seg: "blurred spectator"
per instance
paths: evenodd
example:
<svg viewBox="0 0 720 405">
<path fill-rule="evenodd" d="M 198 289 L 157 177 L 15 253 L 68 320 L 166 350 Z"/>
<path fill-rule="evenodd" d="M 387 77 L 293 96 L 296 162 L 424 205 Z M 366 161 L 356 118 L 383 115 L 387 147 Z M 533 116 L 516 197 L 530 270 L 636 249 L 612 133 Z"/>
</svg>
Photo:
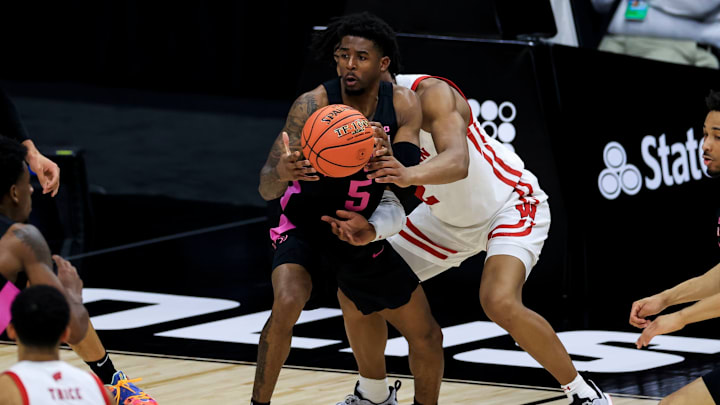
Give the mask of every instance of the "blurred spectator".
<svg viewBox="0 0 720 405">
<path fill-rule="evenodd" d="M 591 0 L 597 12 L 614 12 L 608 31 L 600 44 L 599 49 L 605 51 L 624 54 L 662 61 L 717 69 L 719 65 L 718 59 L 711 48 L 720 49 L 720 0 L 619 0 Z M 627 12 L 633 6 L 636 12 Z"/>
</svg>

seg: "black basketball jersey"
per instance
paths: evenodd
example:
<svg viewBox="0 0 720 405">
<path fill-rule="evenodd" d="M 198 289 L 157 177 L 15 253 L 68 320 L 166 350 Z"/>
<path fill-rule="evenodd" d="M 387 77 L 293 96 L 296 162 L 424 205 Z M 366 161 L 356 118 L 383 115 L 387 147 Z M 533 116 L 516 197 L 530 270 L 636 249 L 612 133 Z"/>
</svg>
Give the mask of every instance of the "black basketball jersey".
<svg viewBox="0 0 720 405">
<path fill-rule="evenodd" d="M 385 186 L 367 178 L 367 174 L 363 169 L 350 176 L 341 178 L 328 177 L 318 173 L 320 181 L 295 181 L 291 183 L 283 196 L 279 201 L 281 213 L 279 226 L 271 230 L 271 235 L 279 236 L 286 231 L 295 228 L 325 239 L 338 240 L 331 232 L 330 225 L 319 219 L 324 215 L 336 216 L 336 210 L 355 211 L 367 218 L 374 212 L 381 199 Z M 388 82 L 380 82 L 377 107 L 373 116 L 368 120 L 380 122 L 385 128 L 386 133 L 391 137 L 397 130 L 397 121 L 393 103 L 393 84 Z M 343 104 L 339 78 L 322 83 L 327 92 L 329 104 Z"/>
</svg>

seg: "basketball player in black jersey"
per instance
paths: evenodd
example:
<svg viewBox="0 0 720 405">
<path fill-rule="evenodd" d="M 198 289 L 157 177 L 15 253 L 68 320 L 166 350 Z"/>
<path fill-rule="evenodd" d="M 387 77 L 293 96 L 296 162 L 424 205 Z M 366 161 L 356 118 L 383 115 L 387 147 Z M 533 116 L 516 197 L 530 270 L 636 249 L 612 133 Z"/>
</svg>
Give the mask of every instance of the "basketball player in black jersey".
<svg viewBox="0 0 720 405">
<path fill-rule="evenodd" d="M 428 303 L 415 275 L 399 256 L 391 251 L 383 239 L 362 247 L 355 247 L 338 240 L 333 234 L 329 225 L 321 220 L 322 215 L 335 215 L 337 210 L 353 210 L 369 218 L 386 193 L 385 187 L 367 179 L 367 173 L 361 171 L 349 177 L 337 179 L 319 176 L 298 151 L 300 134 L 305 121 L 317 108 L 336 103 L 350 105 L 381 126 L 375 130 L 389 132 L 396 157 L 414 165 L 419 161 L 418 136 L 422 118 L 418 98 L 410 91 L 380 80 L 384 71 L 397 72 L 398 62 L 395 34 L 385 22 L 367 13 L 336 18 L 326 30 L 315 37 L 313 47 L 317 54 L 332 56 L 339 76 L 300 96 L 291 107 L 285 126 L 276 141 L 261 172 L 259 190 L 263 198 L 279 210 L 278 226 L 270 230 L 275 250 L 272 275 L 274 298 L 272 312 L 260 336 L 252 403 L 257 405 L 269 403 L 281 369 L 289 353 L 293 327 L 312 292 L 322 278 L 332 277 L 337 281 L 340 306 L 352 305 L 364 313 L 378 312 L 404 335 L 410 345 L 410 366 L 415 378 L 416 404 L 433 405 L 437 403 L 443 368 L 442 333 L 430 312 Z M 396 404 L 396 388 L 383 383 L 385 394 L 372 401 L 361 394 L 362 404 Z M 367 376 L 377 380 L 386 376 Z"/>
<path fill-rule="evenodd" d="M 70 262 L 57 255 L 52 255 L 44 238 L 37 228 L 25 223 L 30 215 L 32 204 L 31 198 L 33 191 L 30 181 L 28 166 L 25 161 L 29 152 L 26 147 L 15 140 L 0 136 L 0 217 L 0 321 L 3 320 L 2 312 L 8 311 L 14 297 L 28 282 L 32 285 L 41 284 L 53 286 L 64 292 L 71 309 L 71 334 L 68 342 L 76 353 L 83 359 L 105 385 L 118 385 L 126 376 L 115 368 L 91 323 L 81 297 L 82 284 L 75 269 Z M 142 397 L 142 403 L 155 404 L 154 400 L 133 384 L 129 383 L 134 390 L 121 389 L 120 396 L 124 402 L 129 396 Z M 53 260 L 57 267 L 57 277 L 53 272 Z M 0 322 L 0 334 L 6 326 Z"/>
<path fill-rule="evenodd" d="M 634 302 L 632 306 L 629 321 L 631 325 L 644 329 L 635 345 L 640 348 L 650 345 L 651 340 L 656 336 L 678 331 L 688 324 L 720 317 L 720 264 L 717 264 L 703 275 L 690 279 L 660 293 Z M 665 398 L 659 403 L 663 405 L 676 404 L 686 404 L 701 405 L 720 404 L 720 369 L 716 368 Z M 707 168 L 707 173 L 713 177 L 720 177 L 720 92 L 713 92 L 705 99 L 709 111 L 703 126 L 704 138 L 702 146 L 703 162 Z M 668 307 L 689 302 L 696 302 L 678 311 L 659 316 L 652 320 L 646 318 L 658 314 Z M 718 222 L 718 242 L 720 245 L 720 212 Z"/>
</svg>

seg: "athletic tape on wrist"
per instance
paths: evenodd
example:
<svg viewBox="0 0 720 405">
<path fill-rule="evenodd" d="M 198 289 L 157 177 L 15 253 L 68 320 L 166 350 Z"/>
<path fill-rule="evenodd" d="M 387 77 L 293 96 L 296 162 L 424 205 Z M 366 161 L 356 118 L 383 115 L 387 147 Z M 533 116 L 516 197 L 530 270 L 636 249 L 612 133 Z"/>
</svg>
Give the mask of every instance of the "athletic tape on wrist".
<svg viewBox="0 0 720 405">
<path fill-rule="evenodd" d="M 374 241 L 385 239 L 399 232 L 402 228 L 405 218 L 404 210 L 397 196 L 391 190 L 385 190 L 380 203 L 369 219 L 368 222 L 374 226 L 376 234 Z"/>
</svg>

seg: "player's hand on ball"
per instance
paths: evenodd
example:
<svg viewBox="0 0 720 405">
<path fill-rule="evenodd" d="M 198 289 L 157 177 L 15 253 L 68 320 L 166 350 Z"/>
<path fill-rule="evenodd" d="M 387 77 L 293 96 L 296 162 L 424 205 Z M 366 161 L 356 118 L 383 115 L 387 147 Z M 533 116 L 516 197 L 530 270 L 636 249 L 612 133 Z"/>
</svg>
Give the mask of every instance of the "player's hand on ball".
<svg viewBox="0 0 720 405">
<path fill-rule="evenodd" d="M 374 130 L 375 146 L 374 153 L 374 157 L 385 156 L 392 156 L 392 149 L 389 137 L 385 131 L 383 126 L 381 123 L 372 121 L 370 124 Z"/>
<path fill-rule="evenodd" d="M 281 157 L 278 162 L 276 168 L 279 180 L 282 181 L 293 181 L 297 180 L 310 181 L 315 181 L 319 180 L 319 176 L 315 175 L 316 171 L 311 165 L 309 160 L 301 159 L 301 154 L 299 151 L 291 152 L 289 145 L 289 137 L 287 133 L 283 131 L 282 136 L 285 149 L 285 153 Z"/>
<path fill-rule="evenodd" d="M 331 225 L 332 232 L 340 239 L 355 246 L 360 246 L 365 245 L 373 241 L 376 236 L 375 228 L 369 223 L 365 217 L 353 211 L 338 210 L 336 212 L 337 218 L 329 216 L 322 216 L 321 219 Z"/>
<path fill-rule="evenodd" d="M 643 331 L 636 343 L 636 347 L 639 349 L 649 345 L 651 340 L 656 336 L 674 332 L 683 328 L 685 324 L 678 312 L 660 316 L 651 322 L 649 324 Z"/>
<path fill-rule="evenodd" d="M 632 325 L 639 328 L 645 328 L 649 325 L 651 321 L 645 318 L 649 316 L 657 314 L 666 308 L 664 301 L 660 296 L 656 295 L 644 298 L 633 303 L 632 305 L 629 322 Z"/>
<path fill-rule="evenodd" d="M 400 187 L 407 187 L 414 184 L 409 172 L 408 169 L 393 156 L 382 156 L 372 159 L 366 166 L 366 171 L 370 172 L 366 175 L 368 179 L 374 179 L 378 183 L 393 183 Z"/>
</svg>

